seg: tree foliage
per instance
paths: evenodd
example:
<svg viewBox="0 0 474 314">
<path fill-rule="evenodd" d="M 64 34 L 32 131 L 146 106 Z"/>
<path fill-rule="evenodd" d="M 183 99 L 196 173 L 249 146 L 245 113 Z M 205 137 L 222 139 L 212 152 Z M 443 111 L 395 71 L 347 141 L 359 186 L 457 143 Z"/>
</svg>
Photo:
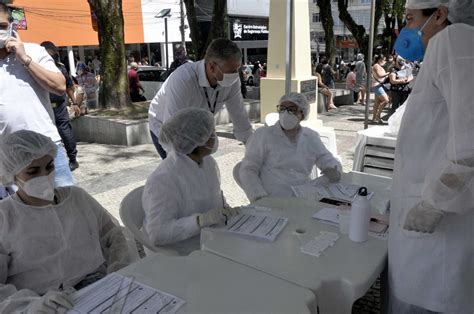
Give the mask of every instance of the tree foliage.
<svg viewBox="0 0 474 314">
<path fill-rule="evenodd" d="M 124 39 L 124 22 L 122 10 L 122 0 L 88 0 L 91 9 L 95 14 L 97 18 L 99 46 L 101 58 L 101 68 L 100 72 L 101 80 L 99 96 L 99 104 L 100 108 L 121 108 L 131 105 L 128 81 Z"/>
<path fill-rule="evenodd" d="M 320 17 L 321 21 L 325 34 L 325 54 L 329 61 L 333 64 L 335 60 L 336 51 L 335 42 L 334 29 L 333 31 L 334 22 L 332 14 L 331 5 L 331 0 L 317 0 L 317 4 L 320 10 Z"/>
<path fill-rule="evenodd" d="M 383 45 L 386 50 L 390 52 L 393 51 L 393 47 L 398 34 L 397 34 L 396 30 L 402 26 L 403 22 L 405 7 L 406 0 L 388 0 L 383 10 L 384 19 L 385 27 L 383 33 Z"/>
<path fill-rule="evenodd" d="M 213 9 L 213 16 L 209 32 L 205 35 L 203 32 L 198 21 L 194 4 L 195 0 L 184 0 L 186 8 L 188 22 L 190 29 L 190 35 L 194 52 L 197 59 L 202 59 L 204 56 L 208 45 L 213 39 L 226 36 L 226 25 L 225 21 L 226 1 L 218 0 L 214 0 Z"/>
</svg>

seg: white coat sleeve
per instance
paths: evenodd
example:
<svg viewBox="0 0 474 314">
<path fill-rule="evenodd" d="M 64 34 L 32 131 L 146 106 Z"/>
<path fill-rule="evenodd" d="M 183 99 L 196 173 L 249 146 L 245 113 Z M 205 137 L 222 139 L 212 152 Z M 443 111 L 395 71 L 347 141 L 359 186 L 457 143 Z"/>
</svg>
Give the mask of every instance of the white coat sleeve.
<svg viewBox="0 0 474 314">
<path fill-rule="evenodd" d="M 17 289 L 14 285 L 6 283 L 9 271 L 8 267 L 10 259 L 8 247 L 2 242 L 4 232 L 8 232 L 5 227 L 6 216 L 0 214 L 0 313 L 15 313 L 26 312 L 32 302 L 37 300 L 41 297 L 33 291 L 26 289 L 17 290 Z"/>
<path fill-rule="evenodd" d="M 237 140 L 241 141 L 245 143 L 251 135 L 253 131 L 252 127 L 250 123 L 249 117 L 243 105 L 243 100 L 240 88 L 240 81 L 239 81 L 231 86 L 232 90 L 230 94 L 228 99 L 225 101 L 227 110 L 232 121 L 233 125 L 233 132 Z"/>
<path fill-rule="evenodd" d="M 160 176 L 155 176 L 152 174 L 147 181 L 143 195 L 142 202 L 146 217 L 146 224 L 145 228 L 151 241 L 158 246 L 162 246 L 188 239 L 199 234 L 200 229 L 197 223 L 197 214 L 179 218 L 179 208 L 181 198 L 186 196 L 181 194 L 172 177 L 164 175 Z"/>
<path fill-rule="evenodd" d="M 447 159 L 444 165 L 431 169 L 425 180 L 422 195 L 422 199 L 441 211 L 463 214 L 470 213 L 474 210 L 474 109 L 473 103 L 474 93 L 472 82 L 472 76 L 474 72 L 474 56 L 471 49 L 460 49 L 466 52 L 466 56 L 451 52 L 453 48 L 458 50 L 460 46 L 447 43 L 450 32 L 443 34 L 430 42 L 429 51 L 438 52 L 430 54 L 437 56 L 424 62 L 423 66 L 429 66 L 434 83 L 446 100 L 449 116 L 441 118 L 449 119 L 449 129 L 435 132 L 448 132 L 448 138 L 446 150 Z M 467 40 L 472 48 L 473 38 Z"/>
<path fill-rule="evenodd" d="M 110 273 L 129 265 L 132 261 L 127 241 L 118 222 L 109 214 L 105 208 L 101 205 L 91 196 L 85 191 L 76 187 L 77 190 L 80 190 L 83 195 L 87 200 L 89 206 L 96 215 L 99 229 L 99 239 L 102 251 L 107 267 L 107 273 Z"/>
<path fill-rule="evenodd" d="M 342 174 L 342 165 L 326 147 L 322 142 L 319 135 L 314 131 L 315 136 L 313 138 L 314 140 L 313 147 L 315 151 L 315 163 L 318 168 L 323 172 L 327 169 L 336 167 Z"/>
<path fill-rule="evenodd" d="M 259 198 L 267 196 L 268 194 L 263 185 L 260 175 L 265 159 L 265 133 L 258 129 L 249 139 L 246 146 L 245 155 L 240 168 L 239 176 L 244 190 L 249 200 L 252 202 Z"/>
</svg>

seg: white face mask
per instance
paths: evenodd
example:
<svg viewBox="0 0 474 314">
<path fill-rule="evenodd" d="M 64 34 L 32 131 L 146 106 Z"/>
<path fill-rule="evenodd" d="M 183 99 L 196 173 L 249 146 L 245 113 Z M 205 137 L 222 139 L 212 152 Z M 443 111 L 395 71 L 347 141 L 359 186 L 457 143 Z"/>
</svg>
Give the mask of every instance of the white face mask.
<svg viewBox="0 0 474 314">
<path fill-rule="evenodd" d="M 299 123 L 299 119 L 296 115 L 292 114 L 291 114 L 287 111 L 283 111 L 285 112 L 279 113 L 279 122 L 282 128 L 286 130 L 290 130 L 295 128 L 297 127 Z"/>
<path fill-rule="evenodd" d="M 239 73 L 225 73 L 221 70 L 220 66 L 216 63 L 217 67 L 218 67 L 220 72 L 223 73 L 223 79 L 221 80 L 217 80 L 217 82 L 220 86 L 224 87 L 228 87 L 232 85 L 237 82 L 240 78 L 239 77 Z"/>
<path fill-rule="evenodd" d="M 24 182 L 19 179 L 17 179 L 21 184 L 22 188 L 27 195 L 40 199 L 49 201 L 53 201 L 54 199 L 55 172 L 56 171 L 52 171 L 49 175 L 36 177 Z"/>
<path fill-rule="evenodd" d="M 8 29 L 6 30 L 0 30 L 0 49 L 3 49 L 5 47 L 5 43 L 8 38 L 10 33 Z"/>
<path fill-rule="evenodd" d="M 209 154 L 214 154 L 217 150 L 219 145 L 219 141 L 217 136 L 216 135 L 212 135 L 214 136 L 214 143 L 213 147 L 205 146 L 206 148 L 211 150 L 211 153 Z"/>
</svg>

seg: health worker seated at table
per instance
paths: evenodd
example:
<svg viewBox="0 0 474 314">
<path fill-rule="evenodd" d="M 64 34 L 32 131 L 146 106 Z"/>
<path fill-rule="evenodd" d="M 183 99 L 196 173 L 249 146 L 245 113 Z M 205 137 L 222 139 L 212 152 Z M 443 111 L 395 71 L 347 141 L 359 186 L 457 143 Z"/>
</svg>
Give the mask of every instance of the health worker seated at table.
<svg viewBox="0 0 474 314">
<path fill-rule="evenodd" d="M 0 141 L 0 184 L 7 185 L 17 184 L 18 190 L 14 195 L 0 201 L 0 313 L 64 313 L 73 306 L 69 298 L 71 292 L 87 285 L 128 264 L 130 260 L 127 243 L 118 225 L 102 206 L 86 192 L 78 187 L 72 186 L 54 188 L 54 158 L 57 152 L 57 146 L 49 137 L 27 130 L 21 130 L 2 137 Z"/>
<path fill-rule="evenodd" d="M 340 163 L 323 144 L 318 133 L 306 127 L 301 126 L 300 122 L 308 117 L 310 108 L 306 97 L 299 93 L 290 93 L 281 97 L 277 106 L 277 110 L 279 114 L 279 123 L 258 129 L 250 138 L 246 146 L 246 150 L 239 174 L 242 186 L 248 198 L 252 202 L 266 196 L 281 197 L 294 197 L 291 186 L 300 185 L 310 181 L 310 174 L 315 164 L 331 182 L 338 182 L 341 177 L 342 167 Z"/>
<path fill-rule="evenodd" d="M 214 117 L 208 110 L 195 108 L 188 108 L 180 111 L 173 117 L 164 123 L 159 134 L 159 141 L 169 154 L 149 177 L 145 186 L 142 199 L 143 206 L 145 213 L 144 228 L 150 239 L 155 245 L 173 249 L 182 255 L 186 255 L 200 247 L 200 241 L 199 237 L 201 228 L 221 223 L 234 214 L 236 210 L 228 208 L 221 192 L 218 166 L 214 158 L 210 156 L 216 149 L 216 138 Z"/>
</svg>

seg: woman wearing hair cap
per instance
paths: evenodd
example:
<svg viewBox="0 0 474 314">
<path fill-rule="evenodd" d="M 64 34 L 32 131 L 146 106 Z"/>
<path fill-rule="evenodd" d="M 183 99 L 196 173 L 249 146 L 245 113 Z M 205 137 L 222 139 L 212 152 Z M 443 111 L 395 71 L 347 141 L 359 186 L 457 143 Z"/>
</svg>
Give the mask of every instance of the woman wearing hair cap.
<svg viewBox="0 0 474 314">
<path fill-rule="evenodd" d="M 388 246 L 389 250 L 389 279 L 391 298 L 391 313 L 472 313 L 474 309 L 474 243 L 473 238 L 474 216 L 474 93 L 472 76 L 474 72 L 474 0 L 408 0 L 406 6 L 407 25 L 401 32 L 395 46 L 398 54 L 411 61 L 424 60 L 407 103 L 396 145 L 394 174 L 391 192 L 390 229 Z"/>
</svg>

